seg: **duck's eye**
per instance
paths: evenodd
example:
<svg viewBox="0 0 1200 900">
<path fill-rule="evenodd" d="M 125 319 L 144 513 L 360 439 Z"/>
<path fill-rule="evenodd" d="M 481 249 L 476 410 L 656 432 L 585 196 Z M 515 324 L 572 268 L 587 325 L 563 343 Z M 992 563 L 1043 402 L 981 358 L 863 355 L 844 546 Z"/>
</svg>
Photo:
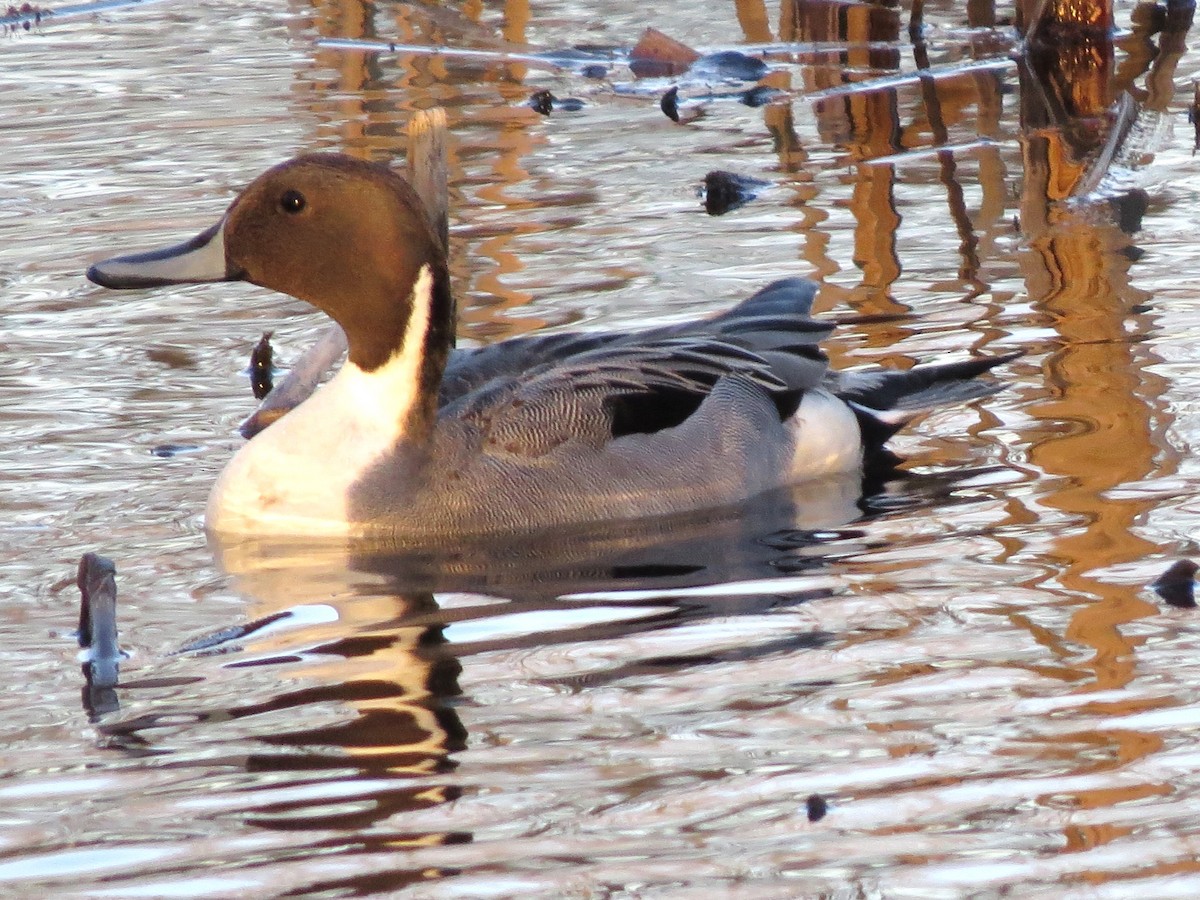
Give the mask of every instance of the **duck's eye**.
<svg viewBox="0 0 1200 900">
<path fill-rule="evenodd" d="M 292 214 L 298 213 L 304 209 L 306 205 L 305 197 L 299 191 L 293 190 L 289 190 L 283 194 L 280 202 L 280 206 L 283 211 Z"/>
</svg>

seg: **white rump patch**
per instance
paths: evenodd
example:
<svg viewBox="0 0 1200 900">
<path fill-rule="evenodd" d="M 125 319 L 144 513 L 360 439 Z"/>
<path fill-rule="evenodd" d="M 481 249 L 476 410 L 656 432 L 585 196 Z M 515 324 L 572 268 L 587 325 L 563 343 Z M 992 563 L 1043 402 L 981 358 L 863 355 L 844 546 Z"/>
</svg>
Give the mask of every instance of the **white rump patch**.
<svg viewBox="0 0 1200 900">
<path fill-rule="evenodd" d="M 786 425 L 795 442 L 795 448 L 791 473 L 793 482 L 859 470 L 862 464 L 862 434 L 856 416 L 846 403 L 823 390 L 805 392 L 799 408 Z"/>
</svg>

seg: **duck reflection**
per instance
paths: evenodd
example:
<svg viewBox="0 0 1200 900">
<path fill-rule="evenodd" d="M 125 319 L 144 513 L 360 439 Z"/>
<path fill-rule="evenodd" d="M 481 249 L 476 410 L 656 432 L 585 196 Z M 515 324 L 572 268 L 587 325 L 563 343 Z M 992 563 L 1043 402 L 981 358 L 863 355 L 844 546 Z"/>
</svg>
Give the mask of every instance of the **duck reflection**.
<svg viewBox="0 0 1200 900">
<path fill-rule="evenodd" d="M 681 652 L 665 632 L 707 619 L 763 615 L 845 589 L 827 570 L 839 557 L 863 550 L 865 519 L 898 506 L 953 502 L 965 472 L 951 478 L 885 476 L 826 480 L 764 497 L 738 509 L 588 530 L 429 546 L 376 547 L 246 541 L 212 544 L 218 559 L 249 604 L 250 623 L 190 642 L 176 654 L 139 667 L 119 690 L 123 708 L 110 710 L 96 725 L 109 748 L 174 771 L 194 769 L 210 790 L 186 793 L 191 816 L 236 820 L 259 832 L 301 834 L 306 853 L 371 854 L 472 841 L 470 828 L 457 827 L 454 801 L 480 782 L 458 759 L 468 747 L 471 703 L 460 685 L 464 662 L 502 651 L 536 652 L 555 645 L 568 654 L 580 646 L 611 648 L 605 670 L 546 677 L 560 687 L 613 681 L 650 672 L 672 672 L 822 645 L 830 636 L 816 630 L 747 629 L 743 638 Z M 304 891 L 384 891 L 452 873 L 448 868 L 406 867 L 401 855 L 395 868 L 309 884 Z M 620 652 L 621 639 L 664 632 L 663 652 Z"/>
</svg>

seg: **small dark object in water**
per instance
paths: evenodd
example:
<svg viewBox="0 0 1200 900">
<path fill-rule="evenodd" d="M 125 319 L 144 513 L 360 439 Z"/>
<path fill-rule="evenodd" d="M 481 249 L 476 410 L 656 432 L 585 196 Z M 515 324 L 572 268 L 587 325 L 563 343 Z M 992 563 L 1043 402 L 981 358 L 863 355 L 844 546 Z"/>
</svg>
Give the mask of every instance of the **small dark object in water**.
<svg viewBox="0 0 1200 900">
<path fill-rule="evenodd" d="M 819 821 L 826 815 L 828 807 L 827 801 L 820 795 L 815 793 L 806 798 L 806 806 L 808 821 L 813 822 Z"/>
<path fill-rule="evenodd" d="M 678 109 L 678 87 L 671 87 L 663 96 L 660 101 L 660 107 L 664 114 L 673 121 L 678 123 L 680 120 Z"/>
<path fill-rule="evenodd" d="M 174 444 L 164 444 L 153 447 L 150 452 L 153 455 L 160 458 L 171 458 L 182 453 L 195 451 L 200 448 L 196 445 Z"/>
<path fill-rule="evenodd" d="M 1197 608 L 1197 603 L 1194 594 L 1194 577 L 1200 568 L 1197 564 L 1189 560 L 1178 560 L 1167 571 L 1151 584 L 1152 589 L 1170 605 L 1179 608 Z"/>
<path fill-rule="evenodd" d="M 590 64 L 583 67 L 581 71 L 581 75 L 586 78 L 593 79 L 604 79 L 608 74 L 608 67 L 601 64 Z"/>
<path fill-rule="evenodd" d="M 1127 234 L 1135 234 L 1142 229 L 1142 221 L 1149 207 L 1150 198 L 1148 192 L 1139 188 L 1135 188 L 1109 200 L 1109 204 L 1115 215 L 1117 224 L 1121 231 Z"/>
<path fill-rule="evenodd" d="M 720 170 L 714 170 L 706 174 L 703 191 L 703 200 L 706 211 L 713 216 L 721 215 L 743 205 L 757 196 L 757 191 L 770 185 L 770 183 Z"/>
<path fill-rule="evenodd" d="M 119 648 L 116 619 L 116 601 L 115 564 L 109 559 L 94 553 L 87 553 L 80 559 L 76 581 L 81 594 L 78 640 L 80 647 L 90 651 L 83 665 L 83 672 L 89 686 L 93 691 L 117 687 L 120 661 L 123 655 Z"/>
<path fill-rule="evenodd" d="M 577 111 L 583 108 L 584 102 L 576 98 L 557 98 L 548 89 L 535 93 L 530 99 L 528 105 L 538 113 L 547 116 L 555 109 L 566 111 Z"/>
<path fill-rule="evenodd" d="M 250 377 L 253 396 L 258 400 L 265 398 L 273 388 L 273 352 L 270 342 L 273 332 L 264 332 L 260 340 L 252 350 L 250 365 Z"/>
<path fill-rule="evenodd" d="M 689 70 L 689 74 L 695 77 L 742 81 L 757 81 L 770 71 L 768 65 L 762 60 L 734 50 L 727 50 L 705 55 L 694 62 Z"/>
<path fill-rule="evenodd" d="M 763 85 L 759 85 L 744 92 L 741 97 L 741 102 L 745 105 L 752 108 L 757 108 L 767 104 L 777 97 L 784 95 L 784 92 L 772 87 Z"/>
</svg>

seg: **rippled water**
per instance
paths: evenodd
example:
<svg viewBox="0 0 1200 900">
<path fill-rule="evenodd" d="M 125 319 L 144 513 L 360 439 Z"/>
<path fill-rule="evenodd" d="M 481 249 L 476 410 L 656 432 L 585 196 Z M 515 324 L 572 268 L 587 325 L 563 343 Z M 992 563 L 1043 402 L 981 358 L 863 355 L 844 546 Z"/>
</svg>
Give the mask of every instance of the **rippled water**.
<svg viewBox="0 0 1200 900">
<path fill-rule="evenodd" d="M 0 891 L 21 896 L 701 896 L 1195 896 L 1200 890 L 1198 619 L 1163 605 L 1145 584 L 1197 547 L 1200 323 L 1195 251 L 1200 170 L 1186 113 L 1200 69 L 1183 18 L 1154 34 L 1149 7 L 1118 2 L 1115 57 L 1064 87 L 1012 60 L 1013 32 L 987 27 L 988 4 L 926 3 L 928 45 L 908 43 L 906 14 L 804 4 L 542 4 L 159 2 L 56 17 L 2 41 L 0 143 L 0 547 Z M 468 341 L 552 327 L 617 327 L 716 311 L 784 274 L 818 278 L 820 312 L 846 321 L 827 346 L 838 367 L 1022 350 L 1002 394 L 924 418 L 895 441 L 909 473 L 860 497 L 859 484 L 818 485 L 726 515 L 496 546 L 458 544 L 421 554 L 352 556 L 311 547 L 207 546 L 199 513 L 253 403 L 243 370 L 261 331 L 274 330 L 278 357 L 293 359 L 322 323 L 303 303 L 238 284 L 112 294 L 81 278 L 90 260 L 195 234 L 261 169 L 301 150 L 337 149 L 377 159 L 397 159 L 411 110 L 440 104 L 451 118 L 453 265 Z M 668 121 L 657 102 L 670 82 L 636 82 L 619 66 L 608 82 L 543 67 L 320 47 L 322 36 L 489 49 L 631 45 L 647 23 L 699 48 L 814 40 L 823 51 L 774 55 L 769 83 L 792 94 L 760 109 L 684 88 L 685 125 Z M 117 561 L 123 643 L 132 650 L 116 699 L 86 695 L 74 654 L 75 562 L 88 550 Z M 718 218 L 706 215 L 695 191 L 713 168 L 769 181 L 756 201 Z M 1118 87 L 1139 103 L 1130 137 L 1099 170 Z M 215 651 L 176 652 L 199 635 L 281 612 L 290 614 Z M 525 100 L 541 88 L 586 102 L 581 111 L 537 115 Z"/>
</svg>

